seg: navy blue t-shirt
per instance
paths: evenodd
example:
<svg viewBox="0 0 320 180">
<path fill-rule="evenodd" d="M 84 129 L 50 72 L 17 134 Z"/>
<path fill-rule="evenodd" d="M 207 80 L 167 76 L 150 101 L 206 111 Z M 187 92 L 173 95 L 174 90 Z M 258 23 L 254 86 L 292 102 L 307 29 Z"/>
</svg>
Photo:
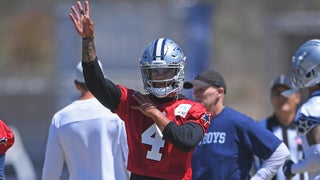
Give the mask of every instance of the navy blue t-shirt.
<svg viewBox="0 0 320 180">
<path fill-rule="evenodd" d="M 241 180 L 248 178 L 253 159 L 253 154 L 263 159 L 269 158 L 279 145 L 282 142 L 268 130 L 260 125 L 251 118 L 239 112 L 227 107 L 225 107 L 221 113 L 214 117 L 203 139 L 195 149 L 192 158 L 192 162 L 193 180 L 201 180 L 199 179 L 208 180 Z"/>
</svg>

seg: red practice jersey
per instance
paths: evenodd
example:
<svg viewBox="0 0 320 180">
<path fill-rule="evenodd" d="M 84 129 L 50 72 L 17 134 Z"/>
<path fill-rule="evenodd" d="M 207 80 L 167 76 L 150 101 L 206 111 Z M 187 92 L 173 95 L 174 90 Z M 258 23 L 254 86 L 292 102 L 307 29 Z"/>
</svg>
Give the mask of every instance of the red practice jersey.
<svg viewBox="0 0 320 180">
<path fill-rule="evenodd" d="M 133 99 L 132 95 L 135 91 L 119 85 L 121 92 L 121 98 L 120 103 L 115 112 L 125 121 L 129 148 L 128 166 L 128 170 L 135 174 L 146 176 L 173 180 L 186 179 L 192 179 L 191 160 L 192 152 L 184 152 L 175 147 L 168 141 L 164 140 L 160 131 L 157 127 L 153 120 L 137 110 L 131 109 L 131 106 L 138 105 L 136 101 Z M 181 100 L 177 100 L 160 104 L 156 104 L 157 108 L 165 114 L 171 120 L 180 126 L 186 122 L 193 122 L 199 124 L 205 132 L 210 123 L 211 115 L 209 119 L 205 107 L 200 104 L 186 99 Z"/>
</svg>

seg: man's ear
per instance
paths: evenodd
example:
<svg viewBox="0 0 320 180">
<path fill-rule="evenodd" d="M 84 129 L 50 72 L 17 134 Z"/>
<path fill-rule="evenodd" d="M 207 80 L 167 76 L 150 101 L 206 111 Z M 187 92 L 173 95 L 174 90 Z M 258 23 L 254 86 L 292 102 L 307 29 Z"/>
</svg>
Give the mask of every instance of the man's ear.
<svg viewBox="0 0 320 180">
<path fill-rule="evenodd" d="M 220 93 L 224 94 L 224 88 L 222 87 L 220 87 L 217 89 L 220 95 Z"/>
</svg>

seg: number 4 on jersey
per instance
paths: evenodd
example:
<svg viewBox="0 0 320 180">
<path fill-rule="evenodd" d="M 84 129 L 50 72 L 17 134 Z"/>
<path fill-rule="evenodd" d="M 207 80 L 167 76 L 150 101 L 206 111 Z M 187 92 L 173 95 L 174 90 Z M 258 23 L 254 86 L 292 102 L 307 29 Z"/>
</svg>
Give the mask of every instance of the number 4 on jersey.
<svg viewBox="0 0 320 180">
<path fill-rule="evenodd" d="M 160 161 L 162 156 L 162 153 L 160 153 L 160 148 L 165 146 L 164 145 L 165 141 L 162 139 L 162 135 L 160 135 L 158 130 L 157 129 L 156 124 L 153 124 L 153 125 L 143 132 L 141 136 L 142 138 L 142 143 L 144 144 L 151 145 L 151 150 L 148 151 L 147 154 L 146 158 L 149 159 L 153 160 Z"/>
</svg>

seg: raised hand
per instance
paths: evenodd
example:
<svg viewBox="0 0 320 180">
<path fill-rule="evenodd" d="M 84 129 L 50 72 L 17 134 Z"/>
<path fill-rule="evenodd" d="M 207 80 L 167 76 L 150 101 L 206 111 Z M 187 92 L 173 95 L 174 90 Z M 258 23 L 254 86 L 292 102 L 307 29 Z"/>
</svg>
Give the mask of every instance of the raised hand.
<svg viewBox="0 0 320 180">
<path fill-rule="evenodd" d="M 157 125 L 161 132 L 162 132 L 164 128 L 170 121 L 156 106 L 152 103 L 149 96 L 148 95 L 144 95 L 139 92 L 135 92 L 133 95 L 133 97 L 138 103 L 138 105 L 136 106 L 131 106 L 132 109 L 138 110 L 144 114 L 146 116 L 152 119 Z"/>
<path fill-rule="evenodd" d="M 153 117 L 155 113 L 159 113 L 160 112 L 153 104 L 150 99 L 148 95 L 144 95 L 139 92 L 135 92 L 133 95 L 133 98 L 137 101 L 139 105 L 137 106 L 133 106 L 130 108 L 135 109 L 141 111 L 142 113 L 151 118 Z"/>
<path fill-rule="evenodd" d="M 84 3 L 85 10 L 84 11 L 80 1 L 77 1 L 77 4 L 78 10 L 73 6 L 71 6 L 72 13 L 69 13 L 69 16 L 73 23 L 78 34 L 83 38 L 93 38 L 94 36 L 94 26 L 93 22 L 90 18 L 89 3 L 90 2 L 86 1 Z"/>
</svg>

